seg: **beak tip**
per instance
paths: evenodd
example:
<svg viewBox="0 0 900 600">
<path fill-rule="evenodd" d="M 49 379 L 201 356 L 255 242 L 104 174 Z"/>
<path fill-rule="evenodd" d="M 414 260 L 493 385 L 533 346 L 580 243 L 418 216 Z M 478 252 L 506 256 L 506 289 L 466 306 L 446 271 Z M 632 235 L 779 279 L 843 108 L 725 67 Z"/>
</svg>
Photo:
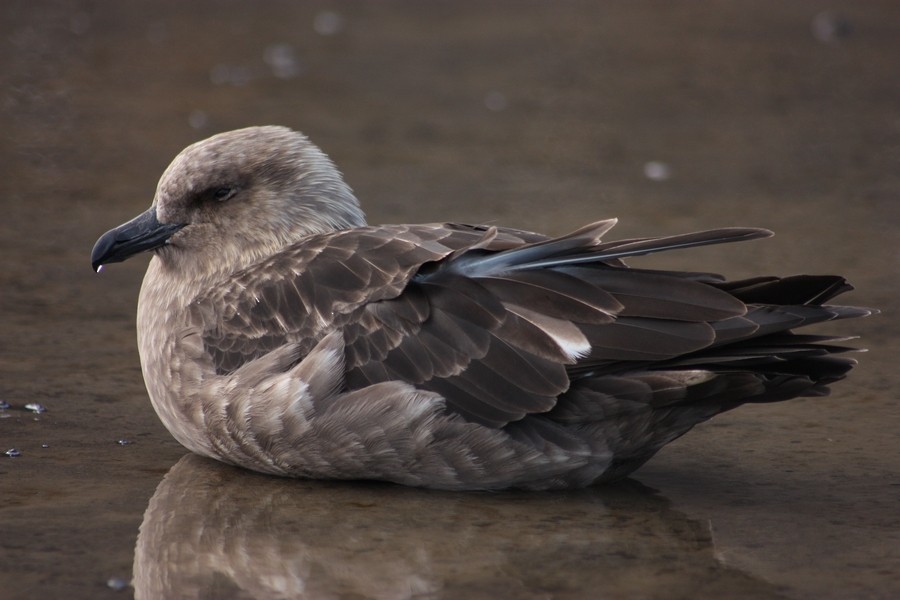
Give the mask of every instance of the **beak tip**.
<svg viewBox="0 0 900 600">
<path fill-rule="evenodd" d="M 164 245 L 171 236 L 186 225 L 184 224 L 160 224 L 156 218 L 155 205 L 130 221 L 107 232 L 98 239 L 91 252 L 91 264 L 95 272 L 100 272 L 103 265 L 123 261 L 137 253 L 156 249 Z"/>
<path fill-rule="evenodd" d="M 115 242 L 114 230 L 106 233 L 98 239 L 93 248 L 91 254 L 91 263 L 92 269 L 96 272 L 100 272 L 104 263 L 109 261 L 107 259 Z"/>
</svg>

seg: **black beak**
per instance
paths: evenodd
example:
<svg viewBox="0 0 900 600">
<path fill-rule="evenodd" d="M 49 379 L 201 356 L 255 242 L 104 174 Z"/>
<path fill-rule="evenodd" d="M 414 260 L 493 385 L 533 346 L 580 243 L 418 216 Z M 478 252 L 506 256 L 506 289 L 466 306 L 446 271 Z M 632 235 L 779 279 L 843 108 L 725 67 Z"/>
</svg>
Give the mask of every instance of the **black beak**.
<svg viewBox="0 0 900 600">
<path fill-rule="evenodd" d="M 94 245 L 91 255 L 92 266 L 95 271 L 99 272 L 101 266 L 109 263 L 120 262 L 140 252 L 156 249 L 165 244 L 170 237 L 184 226 L 184 224 L 161 224 L 157 219 L 155 205 L 148 210 L 131 220 L 103 234 Z"/>
</svg>

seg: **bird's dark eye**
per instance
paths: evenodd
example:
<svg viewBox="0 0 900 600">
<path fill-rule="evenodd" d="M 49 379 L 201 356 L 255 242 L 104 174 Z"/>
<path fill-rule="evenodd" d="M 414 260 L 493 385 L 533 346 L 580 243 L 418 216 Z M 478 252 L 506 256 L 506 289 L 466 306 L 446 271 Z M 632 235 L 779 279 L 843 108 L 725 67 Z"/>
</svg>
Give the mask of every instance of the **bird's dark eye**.
<svg viewBox="0 0 900 600">
<path fill-rule="evenodd" d="M 234 193 L 234 189 L 230 187 L 220 187 L 214 189 L 212 194 L 214 199 L 220 202 L 222 202 L 230 198 Z"/>
</svg>

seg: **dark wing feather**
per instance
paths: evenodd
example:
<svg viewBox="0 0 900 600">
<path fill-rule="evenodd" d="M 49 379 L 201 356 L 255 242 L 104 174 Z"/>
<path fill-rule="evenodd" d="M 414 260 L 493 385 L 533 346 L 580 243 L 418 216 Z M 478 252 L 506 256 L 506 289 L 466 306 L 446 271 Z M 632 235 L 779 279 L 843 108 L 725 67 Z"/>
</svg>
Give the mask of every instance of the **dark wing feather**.
<svg viewBox="0 0 900 600">
<path fill-rule="evenodd" d="M 586 323 L 610 323 L 613 319 L 613 315 L 620 314 L 625 307 L 606 290 L 594 283 L 590 278 L 573 276 L 562 272 L 551 270 L 531 270 L 510 273 L 500 276 L 478 278 L 480 283 L 490 288 L 492 294 L 504 302 L 521 306 L 551 317 Z"/>
<path fill-rule="evenodd" d="M 751 279 L 720 283 L 716 286 L 727 291 L 743 302 L 750 304 L 816 305 L 820 305 L 838 295 L 853 289 L 841 276 L 818 276 L 800 275 L 782 278 L 772 277 L 760 277 Z"/>
<path fill-rule="evenodd" d="M 418 324 L 405 322 L 406 334 L 379 364 L 348 362 L 348 384 L 357 388 L 384 376 L 401 378 L 444 395 L 449 409 L 481 423 L 497 427 L 521 420 L 525 415 L 550 411 L 571 386 L 571 377 L 613 362 L 617 365 L 668 360 L 707 348 L 717 340 L 713 322 L 744 315 L 747 306 L 727 292 L 706 283 L 723 281 L 713 275 L 631 271 L 597 257 L 614 247 L 616 258 L 655 251 L 650 240 L 630 241 L 623 248 L 599 245 L 599 235 L 611 226 L 604 221 L 556 240 L 544 240 L 494 254 L 477 245 L 460 249 L 416 275 L 406 288 L 411 294 L 424 294 L 431 313 Z M 661 240 L 661 247 L 679 247 L 763 236 L 755 230 L 727 230 Z M 352 325 L 373 331 L 379 323 L 362 319 Z M 397 299 L 378 303 L 378 310 L 390 312 Z M 579 358 L 570 354 L 581 338 L 585 350 Z M 353 339 L 365 344 L 370 335 L 356 333 Z M 436 370 L 437 356 L 443 357 L 442 371 Z"/>
<path fill-rule="evenodd" d="M 589 363 L 597 361 L 660 361 L 708 347 L 716 339 L 713 327 L 705 322 L 693 322 L 637 317 L 623 317 L 608 325 L 602 326 L 586 325 L 582 327 L 592 344 Z"/>
<path fill-rule="evenodd" d="M 569 267 L 564 271 L 571 274 L 578 273 L 582 278 L 615 298 L 623 307 L 619 315 L 686 321 L 715 321 L 744 314 L 746 308 L 744 303 L 730 294 L 705 283 L 701 283 L 674 273 L 647 272 L 636 269 L 589 269 L 585 267 Z"/>
<path fill-rule="evenodd" d="M 552 360 L 532 351 L 539 333 L 526 329 L 509 328 L 507 318 L 514 318 L 496 295 L 478 281 L 449 272 L 440 277 L 433 277 L 422 283 L 410 282 L 409 289 L 425 296 L 430 311 L 426 320 L 401 323 L 404 335 L 384 356 L 380 363 L 347 361 L 347 383 L 352 388 L 361 387 L 386 374 L 388 378 L 405 380 L 445 396 L 449 408 L 485 424 L 500 426 L 523 417 L 528 413 L 548 411 L 569 384 L 559 349 Z M 378 336 L 369 335 L 387 326 L 387 321 L 378 319 L 376 313 L 391 312 L 392 305 L 403 301 L 402 297 L 364 307 L 366 316 L 347 326 L 352 332 L 352 342 L 348 336 L 348 355 L 363 355 L 354 346 L 378 343 Z"/>
<path fill-rule="evenodd" d="M 666 250 L 749 239 L 769 235 L 765 230 L 727 229 L 654 239 L 639 239 L 602 243 L 599 239 L 615 222 L 606 220 L 555 239 L 520 231 L 468 225 L 436 225 L 371 227 L 314 236 L 239 274 L 194 302 L 190 315 L 218 372 L 226 373 L 286 343 L 297 344 L 301 356 L 330 331 L 342 330 L 345 344 L 346 387 L 351 390 L 396 378 L 443 395 L 449 411 L 493 427 L 509 426 L 516 436 L 571 443 L 559 425 L 630 410 L 646 425 L 645 411 L 656 411 L 656 419 L 676 419 L 674 406 L 703 404 L 693 422 L 717 412 L 730 399 L 761 401 L 816 387 L 817 380 L 839 377 L 849 362 L 829 356 L 844 349 L 784 332 L 795 326 L 862 313 L 818 304 L 847 288 L 841 278 L 761 278 L 728 283 L 717 275 L 628 269 L 620 259 Z M 697 380 L 697 368 L 729 370 L 726 376 Z M 715 410 L 705 401 L 724 397 Z M 525 415 L 543 414 L 525 422 Z"/>
<path fill-rule="evenodd" d="M 195 299 L 189 308 L 189 327 L 199 329 L 206 350 L 218 373 L 228 373 L 286 343 L 296 343 L 302 356 L 322 337 L 334 328 L 341 328 L 365 316 L 364 308 L 380 301 L 399 298 L 414 275 L 430 263 L 442 260 L 455 251 L 482 241 L 490 229 L 475 226 L 434 224 L 430 225 L 369 227 L 312 236 L 241 272 Z M 378 340 L 361 342 L 354 351 L 378 357 L 397 344 L 402 320 L 416 322 L 427 317 L 428 306 L 414 300 L 415 289 L 410 289 L 395 303 L 381 312 L 366 332 L 367 336 L 379 336 L 378 330 L 384 322 L 388 327 Z M 546 239 L 541 235 L 509 229 L 494 229 L 493 240 L 485 246 L 488 251 L 505 250 Z"/>
</svg>

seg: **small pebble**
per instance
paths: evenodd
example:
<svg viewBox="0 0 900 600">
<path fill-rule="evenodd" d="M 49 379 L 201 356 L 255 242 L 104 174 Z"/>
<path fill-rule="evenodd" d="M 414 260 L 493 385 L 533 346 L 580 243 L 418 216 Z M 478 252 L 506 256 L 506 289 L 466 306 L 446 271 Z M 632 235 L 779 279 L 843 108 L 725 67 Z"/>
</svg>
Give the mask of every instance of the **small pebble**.
<svg viewBox="0 0 900 600">
<path fill-rule="evenodd" d="M 112 589 L 116 591 L 121 591 L 127 588 L 129 585 L 128 581 L 123 578 L 114 577 L 107 580 L 107 586 Z"/>
<path fill-rule="evenodd" d="M 40 403 L 27 403 L 25 406 L 26 409 L 38 414 L 46 412 L 47 409 Z"/>
<path fill-rule="evenodd" d="M 649 179 L 655 181 L 664 181 L 669 179 L 671 175 L 671 169 L 668 164 L 660 161 L 649 161 L 644 166 L 644 175 Z"/>
<path fill-rule="evenodd" d="M 275 76 L 281 79 L 290 79 L 296 77 L 302 73 L 302 67 L 294 49 L 290 44 L 272 44 L 265 49 L 263 58 L 265 63 L 269 66 Z"/>
<path fill-rule="evenodd" d="M 21 456 L 21 452 L 17 449 L 15 448 L 11 448 L 5 452 L 5 456 L 12 458 L 19 457 Z"/>
<path fill-rule="evenodd" d="M 43 443 L 42 445 L 41 443 L 41 448 L 45 448 L 43 449 L 49 448 L 49 444 Z"/>
<path fill-rule="evenodd" d="M 313 28 L 315 32 L 321 35 L 326 36 L 334 35 L 340 33 L 344 27 L 344 18 L 339 13 L 331 11 L 320 11 L 315 17 L 313 23 Z"/>
</svg>

